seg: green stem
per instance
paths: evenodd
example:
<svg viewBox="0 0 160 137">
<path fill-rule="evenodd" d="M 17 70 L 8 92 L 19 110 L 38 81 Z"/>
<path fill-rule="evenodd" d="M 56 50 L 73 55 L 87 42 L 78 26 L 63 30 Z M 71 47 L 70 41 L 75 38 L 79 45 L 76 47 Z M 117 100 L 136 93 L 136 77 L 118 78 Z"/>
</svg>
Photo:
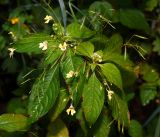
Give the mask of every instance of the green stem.
<svg viewBox="0 0 160 137">
<path fill-rule="evenodd" d="M 70 1 L 70 0 L 69 1 L 69 7 L 72 15 L 75 22 L 78 22 L 73 10 L 72 5 Z"/>
<path fill-rule="evenodd" d="M 158 120 L 156 128 L 154 137 L 160 137 L 160 115 L 159 113 Z"/>
</svg>

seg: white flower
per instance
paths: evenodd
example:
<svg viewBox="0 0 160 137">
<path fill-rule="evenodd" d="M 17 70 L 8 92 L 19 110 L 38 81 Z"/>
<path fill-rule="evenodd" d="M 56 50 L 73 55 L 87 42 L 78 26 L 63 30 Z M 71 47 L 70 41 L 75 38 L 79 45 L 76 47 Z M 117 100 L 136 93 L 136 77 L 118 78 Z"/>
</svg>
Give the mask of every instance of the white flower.
<svg viewBox="0 0 160 137">
<path fill-rule="evenodd" d="M 96 62 L 102 62 L 102 58 L 99 54 L 95 53 L 92 55 L 92 58 L 95 63 Z"/>
<path fill-rule="evenodd" d="M 68 71 L 70 72 L 66 74 L 66 78 L 70 78 L 74 76 L 75 74 L 75 72 L 73 71 Z"/>
<path fill-rule="evenodd" d="M 43 50 L 47 50 L 48 44 L 48 43 L 49 42 L 45 41 L 41 43 L 39 43 L 39 48 L 41 48 Z"/>
<path fill-rule="evenodd" d="M 108 99 L 111 100 L 112 98 L 112 94 L 113 96 L 114 92 L 110 90 L 108 90 Z"/>
<path fill-rule="evenodd" d="M 10 31 L 8 34 L 10 34 L 13 38 L 14 34 L 14 33 Z"/>
<path fill-rule="evenodd" d="M 69 116 L 71 113 L 72 117 L 76 112 L 72 104 L 70 106 L 66 111 Z"/>
<path fill-rule="evenodd" d="M 9 54 L 10 58 L 12 58 L 15 50 L 17 49 L 12 48 L 8 48 L 8 50 L 10 53 Z"/>
<path fill-rule="evenodd" d="M 16 37 L 14 33 L 10 31 L 8 34 L 12 36 L 11 37 L 14 39 L 12 40 L 16 40 Z"/>
<path fill-rule="evenodd" d="M 45 19 L 44 17 L 45 23 L 49 23 L 49 21 L 53 20 L 53 17 L 48 15 L 46 15 Z"/>
<path fill-rule="evenodd" d="M 62 46 L 62 44 L 59 44 L 59 48 L 63 51 L 65 51 L 67 47 L 67 45 L 65 41 Z"/>
</svg>

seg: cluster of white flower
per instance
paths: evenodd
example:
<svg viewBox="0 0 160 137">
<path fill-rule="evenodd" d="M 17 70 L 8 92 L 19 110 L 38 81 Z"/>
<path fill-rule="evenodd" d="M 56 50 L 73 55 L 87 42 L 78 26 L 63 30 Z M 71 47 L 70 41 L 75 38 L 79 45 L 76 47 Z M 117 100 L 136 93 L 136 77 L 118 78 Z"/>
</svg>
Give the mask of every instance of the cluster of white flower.
<svg viewBox="0 0 160 137">
<path fill-rule="evenodd" d="M 99 54 L 95 53 L 92 55 L 93 62 L 102 62 L 102 58 Z"/>
<path fill-rule="evenodd" d="M 70 71 L 66 74 L 66 78 L 68 78 L 68 79 L 74 76 L 77 77 L 78 73 L 79 72 L 75 72 L 71 70 L 72 71 Z"/>
<path fill-rule="evenodd" d="M 45 42 L 39 43 L 39 48 L 41 48 L 43 50 L 47 50 L 48 46 L 48 42 L 47 41 L 43 41 Z"/>
<path fill-rule="evenodd" d="M 58 30 L 58 24 L 57 23 L 53 23 L 53 25 L 52 25 L 54 30 L 56 30 L 54 31 Z"/>
</svg>

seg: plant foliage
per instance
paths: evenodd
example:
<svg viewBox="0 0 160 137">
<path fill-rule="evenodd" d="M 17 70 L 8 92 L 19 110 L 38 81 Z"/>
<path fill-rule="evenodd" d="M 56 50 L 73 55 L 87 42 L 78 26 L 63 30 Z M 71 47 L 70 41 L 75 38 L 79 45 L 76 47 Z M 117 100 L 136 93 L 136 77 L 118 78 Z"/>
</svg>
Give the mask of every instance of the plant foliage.
<svg viewBox="0 0 160 137">
<path fill-rule="evenodd" d="M 130 135 L 132 137 L 142 137 L 144 133 L 141 125 L 131 112 L 133 112 L 129 102 L 139 100 L 142 106 L 146 106 L 159 97 L 158 90 L 160 86 L 159 67 L 158 63 L 149 64 L 156 55 L 158 59 L 160 51 L 160 28 L 155 34 L 151 33 L 154 24 L 148 20 L 150 15 L 145 14 L 144 10 L 151 14 L 158 5 L 158 0 L 148 0 L 140 5 L 143 10 L 138 7 L 134 1 L 130 0 L 110 1 L 111 0 L 97 1 L 93 0 L 89 2 L 83 0 L 73 1 L 65 1 L 61 0 L 57 1 L 43 0 L 35 3 L 29 2 L 33 6 L 26 5 L 24 10 L 22 6 L 14 10 L 9 16 L 9 22 L 4 23 L 2 27 L 5 32 L 8 32 L 11 37 L 8 42 L 6 37 L 0 36 L 0 53 L 0 57 L 5 60 L 1 64 L 1 69 L 5 70 L 9 74 L 17 75 L 17 87 L 12 93 L 15 97 L 9 101 L 6 113 L 0 115 L 0 129 L 5 133 L 1 133 L 6 135 L 10 132 L 14 132 L 21 136 L 17 131 L 22 131 L 35 136 L 60 137 L 73 137 L 88 137 L 92 136 L 97 137 L 122 136 Z M 44 127 L 46 133 L 36 131 L 40 126 Z M 146 38 L 153 39 L 153 49 L 148 43 L 151 41 Z M 8 44 L 9 57 L 7 57 L 7 50 L 4 46 Z M 38 25 L 39 31 L 35 30 L 34 25 Z M 46 13 L 41 16 L 37 16 L 39 12 Z M 121 3 L 126 3 L 127 8 Z M 34 9 L 33 5 L 39 8 Z M 156 129 L 156 135 L 159 133 Z M 56 4 L 55 8 L 52 4 Z"/>
</svg>

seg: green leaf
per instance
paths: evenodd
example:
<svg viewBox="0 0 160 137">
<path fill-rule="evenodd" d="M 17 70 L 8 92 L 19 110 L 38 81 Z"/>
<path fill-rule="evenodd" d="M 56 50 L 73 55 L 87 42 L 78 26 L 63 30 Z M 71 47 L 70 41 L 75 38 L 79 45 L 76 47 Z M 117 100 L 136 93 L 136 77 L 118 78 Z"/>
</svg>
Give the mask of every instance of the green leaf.
<svg viewBox="0 0 160 137">
<path fill-rule="evenodd" d="M 110 63 L 107 63 L 99 65 L 102 71 L 102 72 L 107 79 L 107 82 L 108 80 L 111 84 L 112 83 L 118 87 L 122 90 L 122 80 L 121 75 L 119 70 L 114 64 Z"/>
<path fill-rule="evenodd" d="M 83 132 L 84 132 L 85 136 L 86 137 L 88 133 L 89 128 L 86 121 L 82 108 L 81 108 L 77 111 L 76 116 L 76 118 L 78 121 Z"/>
<path fill-rule="evenodd" d="M 146 11 L 153 11 L 156 6 L 157 6 L 159 1 L 157 0 L 147 0 L 145 4 L 146 7 L 145 8 Z"/>
<path fill-rule="evenodd" d="M 153 51 L 157 52 L 159 56 L 160 54 L 160 37 L 158 37 L 154 40 L 153 44 L 154 46 Z"/>
<path fill-rule="evenodd" d="M 160 88 L 160 78 L 159 78 L 156 83 L 158 87 L 159 86 Z"/>
<path fill-rule="evenodd" d="M 2 64 L 1 63 L 1 68 L 7 72 L 8 73 L 16 73 L 18 69 L 20 64 L 19 64 L 17 59 L 13 58 L 12 57 L 12 61 L 10 58 L 6 58 L 6 60 L 5 58 Z"/>
<path fill-rule="evenodd" d="M 90 126 L 95 123 L 99 116 L 101 112 L 104 102 L 104 90 L 101 84 L 97 78 L 96 77 L 95 73 L 93 73 L 89 79 L 88 83 L 85 85 L 83 93 L 83 97 L 82 108 L 83 108 L 85 117 Z"/>
<path fill-rule="evenodd" d="M 80 71 L 80 67 L 81 68 L 83 64 L 83 60 L 79 57 L 74 55 L 71 49 L 68 49 L 66 55 L 64 59 L 61 63 L 61 71 L 64 77 L 64 78 L 68 79 L 66 78 L 67 72 L 68 74 L 71 70 L 72 71 L 76 72 L 81 73 Z"/>
<path fill-rule="evenodd" d="M 128 70 L 132 70 L 133 62 L 127 58 L 126 57 L 126 61 L 124 58 L 125 57 L 119 54 L 113 53 L 111 54 L 107 52 L 105 54 L 104 52 L 103 61 L 109 61 L 113 62 L 118 65 L 122 67 L 123 68 L 124 68 Z"/>
<path fill-rule="evenodd" d="M 145 83 L 141 85 L 140 88 L 140 96 L 142 104 L 142 105 L 146 105 L 152 100 L 156 97 L 157 93 L 157 88 L 156 84 Z"/>
<path fill-rule="evenodd" d="M 49 71 L 44 71 L 44 73 L 37 79 L 32 88 L 30 97 L 29 98 L 28 114 L 30 115 L 31 119 L 33 122 L 47 113 L 53 105 L 54 104 L 59 93 L 59 84 L 60 86 L 59 79 L 59 65 L 57 65 L 47 70 Z"/>
<path fill-rule="evenodd" d="M 148 82 L 156 82 L 157 81 L 159 77 L 159 73 L 151 66 L 147 65 L 149 64 L 143 63 L 140 65 L 140 73 L 141 73 L 143 77 L 142 76 L 143 80 L 144 80 Z"/>
<path fill-rule="evenodd" d="M 138 10 L 132 10 L 130 9 L 126 10 L 122 9 L 124 10 L 121 9 L 119 15 L 120 21 L 123 25 L 128 27 L 129 28 L 133 29 L 142 30 L 146 32 L 150 31 L 149 30 L 149 26 L 142 12 Z"/>
<path fill-rule="evenodd" d="M 73 38 L 80 38 L 81 39 L 88 38 L 92 37 L 95 33 L 82 24 L 81 25 L 77 23 L 72 23 L 68 25 L 67 28 L 67 35 Z"/>
<path fill-rule="evenodd" d="M 19 131 L 21 131 L 25 129 L 28 125 L 28 121 L 27 117 L 24 116 L 20 114 L 2 114 L 4 115 L 0 115 L 0 129 L 3 130 L 10 132 Z"/>
<path fill-rule="evenodd" d="M 117 53 L 121 53 L 121 49 L 123 44 L 123 39 L 121 35 L 119 34 L 113 34 L 109 40 L 107 41 L 105 51 L 111 54 L 114 53 L 114 54 Z"/>
<path fill-rule="evenodd" d="M 79 44 L 76 49 L 76 53 L 81 55 L 86 56 L 91 58 L 93 54 L 94 50 L 94 45 L 90 42 L 83 42 Z"/>
<path fill-rule="evenodd" d="M 2 36 L 0 36 L 0 52 L 4 47 L 6 42 L 4 37 Z"/>
<path fill-rule="evenodd" d="M 77 81 L 77 79 L 73 81 L 72 85 L 70 85 L 70 89 L 71 93 L 73 96 L 73 106 L 76 107 L 80 101 L 80 100 L 82 96 L 82 92 L 84 87 L 85 82 L 85 78 L 82 74 Z"/>
<path fill-rule="evenodd" d="M 54 50 L 47 50 L 45 57 L 44 62 L 45 65 L 52 64 L 61 56 L 63 52 L 58 48 L 53 51 Z M 57 47 L 58 47 L 58 46 L 57 45 Z"/>
<path fill-rule="evenodd" d="M 113 13 L 112 7 L 110 3 L 106 2 L 94 1 L 96 2 L 93 2 L 90 6 L 88 11 L 89 13 L 90 18 L 90 22 L 92 25 L 95 31 L 98 32 L 98 33 L 103 31 L 103 25 L 104 23 L 108 24 L 112 27 L 113 27 L 110 22 L 111 22 L 110 20 L 112 19 Z"/>
<path fill-rule="evenodd" d="M 116 94 L 114 93 L 112 96 L 111 100 L 108 100 L 109 106 L 110 106 L 112 111 L 112 115 L 114 119 L 118 120 L 118 123 L 122 124 L 122 129 L 124 125 L 125 126 L 127 127 L 129 124 L 129 113 L 127 103 L 123 100 Z"/>
<path fill-rule="evenodd" d="M 106 42 L 108 41 L 108 37 L 104 36 L 106 35 L 100 34 L 95 34 L 97 35 L 92 38 L 93 39 L 88 40 L 93 43 L 95 50 L 95 51 L 99 50 L 103 50 L 106 46 Z"/>
<path fill-rule="evenodd" d="M 26 114 L 27 113 L 26 110 L 27 112 L 26 107 L 28 102 L 28 98 L 27 100 L 23 100 L 20 98 L 12 98 L 8 103 L 7 108 L 7 112 L 10 113 L 12 112 L 13 113 L 19 114 L 17 113 L 22 114 Z"/>
<path fill-rule="evenodd" d="M 53 111 L 51 117 L 51 121 L 54 121 L 65 108 L 69 100 L 69 96 L 66 90 L 65 89 L 61 89 L 58 97 L 53 107 Z"/>
<path fill-rule="evenodd" d="M 135 92 L 131 92 L 131 93 L 126 94 L 125 99 L 127 102 L 131 101 L 135 96 Z"/>
<path fill-rule="evenodd" d="M 101 114 L 95 124 L 92 130 L 93 132 L 93 136 L 96 137 L 108 137 L 110 131 L 111 119 L 111 118 L 106 108 L 103 108 L 103 110 Z"/>
<path fill-rule="evenodd" d="M 133 85 L 135 82 L 137 78 L 135 73 L 137 73 L 132 70 L 120 69 L 121 74 L 122 78 L 123 79 L 121 80 L 126 82 L 123 82 L 123 86 L 124 88 L 128 88 L 132 86 L 133 86 Z M 129 77 L 129 81 L 128 79 Z"/>
<path fill-rule="evenodd" d="M 158 72 L 156 70 L 152 69 L 151 71 L 147 71 L 149 72 L 143 75 L 143 79 L 148 82 L 154 82 L 158 80 L 159 76 Z"/>
<path fill-rule="evenodd" d="M 69 137 L 69 132 L 65 124 L 61 119 L 57 119 L 57 120 L 49 124 L 48 128 L 48 132 L 47 137 Z"/>
<path fill-rule="evenodd" d="M 30 34 L 30 35 L 23 38 L 18 41 L 14 44 L 13 43 L 13 48 L 17 49 L 16 50 L 16 52 L 25 53 L 35 53 L 37 54 L 42 53 L 42 49 L 39 48 L 39 43 L 41 43 L 45 41 L 49 42 L 48 43 L 48 47 L 50 47 L 54 46 L 55 42 L 55 40 L 48 35 L 46 34 Z"/>
<path fill-rule="evenodd" d="M 113 12 L 112 9 L 113 9 L 111 4 L 105 1 L 101 2 L 102 1 L 96 1 L 90 5 L 89 10 L 90 16 L 93 18 L 97 13 L 102 16 L 106 18 L 107 19 L 111 19 L 112 17 Z"/>
<path fill-rule="evenodd" d="M 143 137 L 143 132 L 141 124 L 137 121 L 135 120 L 131 120 L 129 127 L 128 132 L 131 137 Z"/>
</svg>

